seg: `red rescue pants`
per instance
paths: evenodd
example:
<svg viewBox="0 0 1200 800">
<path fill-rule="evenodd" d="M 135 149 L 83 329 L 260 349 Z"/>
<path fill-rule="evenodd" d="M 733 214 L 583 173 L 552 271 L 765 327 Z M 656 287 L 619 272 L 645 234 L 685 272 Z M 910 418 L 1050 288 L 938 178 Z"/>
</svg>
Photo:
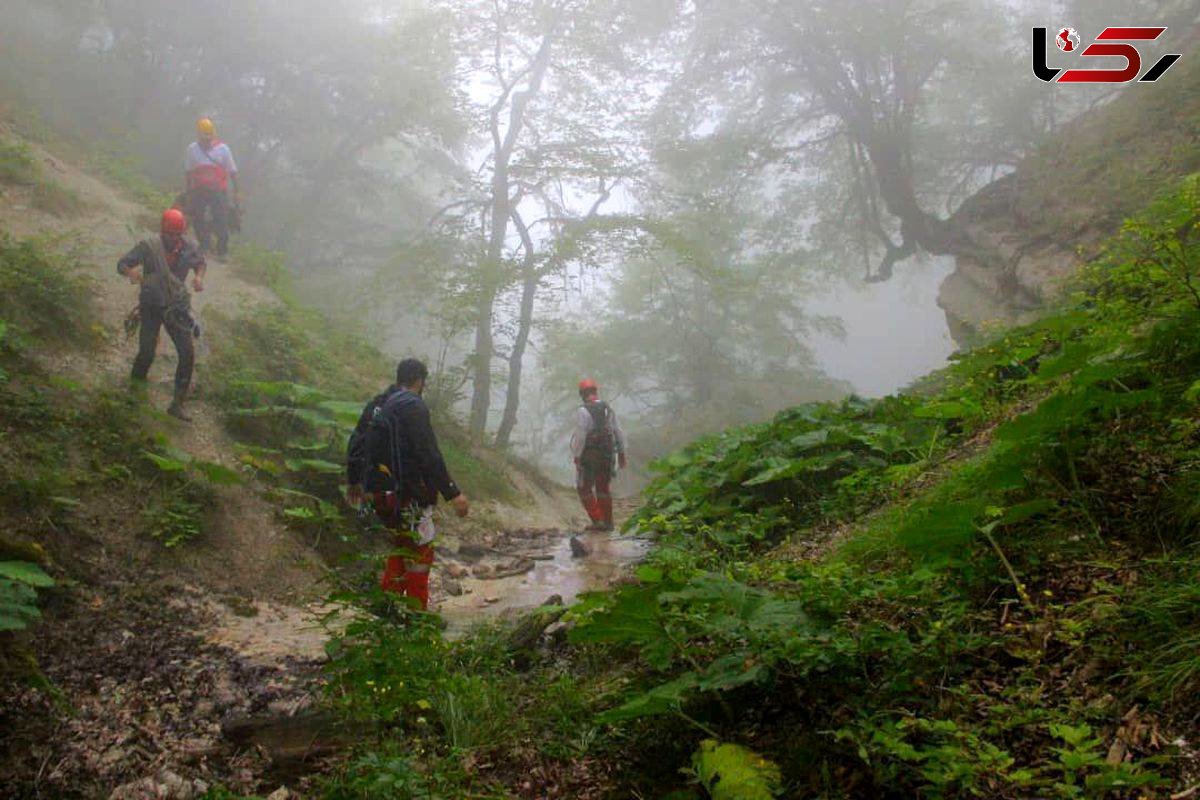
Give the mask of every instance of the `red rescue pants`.
<svg viewBox="0 0 1200 800">
<path fill-rule="evenodd" d="M 429 607 L 429 572 L 435 556 L 433 543 L 418 544 L 417 526 L 421 518 L 420 508 L 398 510 L 394 495 L 377 493 L 375 499 L 375 508 L 384 524 L 396 530 L 393 545 L 402 552 L 388 556 L 380 580 L 380 587 L 383 591 L 400 594 L 415 599 L 423 611 Z"/>
<path fill-rule="evenodd" d="M 435 557 L 433 544 L 415 545 L 404 536 L 396 536 L 396 546 L 413 555 L 392 555 L 387 557 L 380 581 L 380 587 L 383 591 L 401 594 L 417 600 L 422 610 L 427 609 L 429 600 L 429 577 L 430 569 Z"/>
<path fill-rule="evenodd" d="M 581 503 L 592 522 L 612 524 L 613 520 L 613 505 L 610 487 L 612 476 L 611 460 L 602 461 L 589 459 L 585 455 L 577 464 L 577 474 L 576 487 Z"/>
</svg>

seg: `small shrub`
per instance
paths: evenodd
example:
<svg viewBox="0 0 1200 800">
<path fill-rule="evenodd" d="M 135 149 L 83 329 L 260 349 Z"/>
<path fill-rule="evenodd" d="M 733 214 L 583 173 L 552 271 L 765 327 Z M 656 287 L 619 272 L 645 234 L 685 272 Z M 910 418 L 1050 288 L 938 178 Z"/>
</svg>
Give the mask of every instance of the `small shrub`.
<svg viewBox="0 0 1200 800">
<path fill-rule="evenodd" d="M 39 169 L 35 159 L 27 146 L 21 142 L 0 143 L 0 182 L 26 186 L 35 184 L 39 176 Z"/>
<path fill-rule="evenodd" d="M 36 589 L 52 587 L 55 582 L 36 564 L 19 561 L 0 561 L 0 631 L 23 630 L 41 615 L 36 605 Z"/>
<path fill-rule="evenodd" d="M 79 344 L 90 344 L 96 341 L 97 325 L 92 288 L 88 279 L 79 273 L 70 253 L 62 254 L 54 251 L 55 242 L 39 238 L 19 240 L 0 234 L 0 317 L 14 323 L 30 337 Z"/>
<path fill-rule="evenodd" d="M 170 495 L 155 502 L 143 512 L 148 531 L 152 537 L 162 542 L 167 548 L 174 548 L 196 537 L 201 533 L 204 513 L 204 506 L 188 497 L 195 492 L 187 492 L 179 495 Z"/>
</svg>

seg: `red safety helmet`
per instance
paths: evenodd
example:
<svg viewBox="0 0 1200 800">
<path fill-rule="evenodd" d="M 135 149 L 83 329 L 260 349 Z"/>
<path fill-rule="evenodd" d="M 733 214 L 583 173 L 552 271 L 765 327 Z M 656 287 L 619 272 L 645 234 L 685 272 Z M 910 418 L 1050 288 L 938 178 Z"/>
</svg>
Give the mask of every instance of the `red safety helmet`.
<svg viewBox="0 0 1200 800">
<path fill-rule="evenodd" d="M 163 212 L 161 220 L 161 225 L 160 229 L 162 233 L 183 235 L 187 230 L 187 221 L 183 212 L 177 208 L 172 207 Z"/>
<path fill-rule="evenodd" d="M 598 384 L 593 379 L 585 378 L 579 382 L 578 389 L 581 395 L 592 393 L 597 393 L 599 389 Z"/>
</svg>

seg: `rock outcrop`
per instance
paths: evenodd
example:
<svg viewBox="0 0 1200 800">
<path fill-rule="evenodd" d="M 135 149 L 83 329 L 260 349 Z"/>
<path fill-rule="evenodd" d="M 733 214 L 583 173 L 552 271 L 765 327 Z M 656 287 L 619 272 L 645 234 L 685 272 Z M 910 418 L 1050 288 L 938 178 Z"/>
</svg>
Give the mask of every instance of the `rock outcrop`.
<svg viewBox="0 0 1200 800">
<path fill-rule="evenodd" d="M 1118 231 L 1122 220 L 1137 212 L 1178 178 L 1200 170 L 1200 63 L 1193 35 L 1177 67 L 1156 84 L 1132 85 L 1107 103 L 1072 121 L 1022 162 L 1014 172 L 989 185 L 963 203 L 954 216 L 983 250 L 994 254 L 996 263 L 986 265 L 971 257 L 958 256 L 955 271 L 944 280 L 937 301 L 946 314 L 951 335 L 960 346 L 969 345 L 990 328 L 1028 322 L 1059 295 L 1068 279 L 1099 252 L 1102 242 Z"/>
</svg>

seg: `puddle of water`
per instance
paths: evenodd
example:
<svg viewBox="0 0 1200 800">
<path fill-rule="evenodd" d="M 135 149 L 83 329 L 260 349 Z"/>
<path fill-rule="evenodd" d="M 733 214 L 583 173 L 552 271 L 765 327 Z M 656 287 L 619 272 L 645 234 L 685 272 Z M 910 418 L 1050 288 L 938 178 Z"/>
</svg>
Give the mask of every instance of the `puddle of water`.
<svg viewBox="0 0 1200 800">
<path fill-rule="evenodd" d="M 581 593 L 605 588 L 619 578 L 625 568 L 641 560 L 651 546 L 647 540 L 613 533 L 584 533 L 577 536 L 591 551 L 589 555 L 577 558 L 572 556 L 569 535 L 565 534 L 552 551 L 552 560 L 535 561 L 535 567 L 526 574 L 497 579 L 462 578 L 460 582 L 466 592 L 460 597 L 444 597 L 435 608 L 446 620 L 450 631 L 461 631 L 472 624 L 491 618 L 537 607 L 554 594 L 560 595 L 568 605 Z"/>
</svg>

